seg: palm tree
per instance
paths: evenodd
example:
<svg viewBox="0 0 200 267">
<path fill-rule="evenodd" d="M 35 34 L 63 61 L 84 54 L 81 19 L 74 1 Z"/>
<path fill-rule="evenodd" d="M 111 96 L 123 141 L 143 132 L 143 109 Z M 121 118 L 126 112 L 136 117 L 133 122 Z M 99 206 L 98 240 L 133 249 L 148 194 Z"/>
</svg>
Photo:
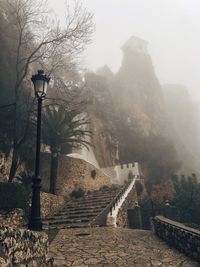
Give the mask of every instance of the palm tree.
<svg viewBox="0 0 200 267">
<path fill-rule="evenodd" d="M 64 107 L 55 105 L 51 105 L 46 108 L 45 113 L 43 117 L 43 143 L 50 146 L 51 154 L 51 159 L 50 182 L 50 193 L 56 194 L 55 193 L 58 164 L 58 156 L 60 153 L 62 145 L 69 145 L 73 147 L 79 145 L 83 145 L 87 147 L 91 144 L 86 140 L 86 136 L 91 136 L 91 132 L 87 128 L 88 122 L 80 111 L 76 110 L 69 110 Z"/>
</svg>

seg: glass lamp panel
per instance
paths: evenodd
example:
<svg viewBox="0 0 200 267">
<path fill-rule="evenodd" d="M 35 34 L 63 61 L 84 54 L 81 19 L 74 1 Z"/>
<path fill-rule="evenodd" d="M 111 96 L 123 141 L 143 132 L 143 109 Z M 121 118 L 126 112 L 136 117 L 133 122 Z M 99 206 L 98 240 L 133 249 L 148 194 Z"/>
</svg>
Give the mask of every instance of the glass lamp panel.
<svg viewBox="0 0 200 267">
<path fill-rule="evenodd" d="M 35 80 L 34 83 L 35 95 L 37 96 L 38 95 L 39 96 L 43 94 L 43 87 L 44 81 L 42 80 Z"/>
<path fill-rule="evenodd" d="M 47 90 L 48 83 L 45 81 L 43 81 L 43 92 L 46 96 Z"/>
</svg>

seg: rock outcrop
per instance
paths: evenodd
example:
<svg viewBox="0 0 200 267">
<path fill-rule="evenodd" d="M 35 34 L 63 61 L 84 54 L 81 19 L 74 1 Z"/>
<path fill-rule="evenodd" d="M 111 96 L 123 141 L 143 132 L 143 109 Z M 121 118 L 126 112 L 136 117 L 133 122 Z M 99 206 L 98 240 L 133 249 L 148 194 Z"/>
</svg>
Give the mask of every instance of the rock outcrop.
<svg viewBox="0 0 200 267">
<path fill-rule="evenodd" d="M 161 86 L 156 76 L 152 62 L 147 49 L 147 42 L 136 37 L 132 37 L 122 46 L 123 58 L 121 66 L 118 72 L 114 74 L 106 67 L 99 70 L 96 74 L 90 73 L 86 75 L 86 81 L 90 94 L 91 102 L 88 109 L 88 113 L 94 126 L 90 129 L 94 131 L 93 141 L 95 154 L 100 163 L 100 167 L 108 167 L 120 163 L 137 162 L 142 163 L 144 176 L 161 177 L 168 176 L 176 170 L 178 165 L 176 159 L 176 155 L 173 147 L 173 143 L 167 130 L 167 116 L 164 98 Z M 161 163 L 158 165 L 159 159 Z"/>
</svg>

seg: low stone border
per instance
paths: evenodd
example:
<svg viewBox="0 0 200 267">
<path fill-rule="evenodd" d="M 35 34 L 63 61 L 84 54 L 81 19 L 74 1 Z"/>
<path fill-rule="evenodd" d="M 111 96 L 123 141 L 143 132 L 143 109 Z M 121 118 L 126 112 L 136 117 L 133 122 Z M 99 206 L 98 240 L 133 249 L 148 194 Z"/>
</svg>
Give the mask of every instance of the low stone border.
<svg viewBox="0 0 200 267">
<path fill-rule="evenodd" d="M 5 225 L 10 227 L 19 228 L 23 228 L 26 224 L 24 211 L 23 210 L 18 208 L 19 209 L 14 209 L 10 211 L 8 211 L 0 210 L 0 225 Z"/>
<path fill-rule="evenodd" d="M 15 229 L 4 225 L 0 225 L 0 267 L 9 267 L 13 266 L 18 267 L 24 267 L 28 266 L 33 267 L 48 267 L 52 266 L 52 260 L 47 260 L 48 241 L 48 237 L 45 233 L 41 232 L 34 232 L 29 230 L 21 229 Z"/>
<path fill-rule="evenodd" d="M 152 219 L 154 230 L 157 235 L 162 239 L 164 240 L 170 245 L 176 248 L 181 252 L 188 256 L 193 258 L 199 262 L 200 262 L 200 231 L 197 230 L 166 218 L 162 216 L 156 216 L 156 217 Z"/>
</svg>

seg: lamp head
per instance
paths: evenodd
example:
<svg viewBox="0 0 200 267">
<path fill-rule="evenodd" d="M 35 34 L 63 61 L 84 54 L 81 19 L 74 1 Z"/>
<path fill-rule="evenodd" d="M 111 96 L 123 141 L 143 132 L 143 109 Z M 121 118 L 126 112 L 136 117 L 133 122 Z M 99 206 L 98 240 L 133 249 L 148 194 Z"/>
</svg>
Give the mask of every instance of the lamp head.
<svg viewBox="0 0 200 267">
<path fill-rule="evenodd" d="M 48 77 L 45 75 L 43 70 L 38 70 L 38 73 L 37 74 L 32 76 L 31 80 L 32 80 L 34 86 L 35 96 L 37 96 L 37 98 L 44 98 L 46 96 L 48 84 L 50 80 L 50 77 Z"/>
</svg>

